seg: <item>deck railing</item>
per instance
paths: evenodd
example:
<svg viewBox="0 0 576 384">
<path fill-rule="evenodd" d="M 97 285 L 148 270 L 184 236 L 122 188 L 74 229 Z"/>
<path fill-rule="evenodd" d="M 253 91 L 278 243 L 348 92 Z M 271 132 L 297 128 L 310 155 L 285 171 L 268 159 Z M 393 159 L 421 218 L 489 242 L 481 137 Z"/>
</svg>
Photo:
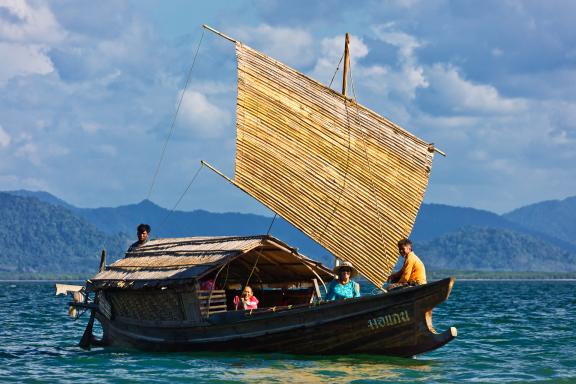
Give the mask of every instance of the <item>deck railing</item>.
<svg viewBox="0 0 576 384">
<path fill-rule="evenodd" d="M 203 317 L 208 317 L 212 314 L 217 313 L 224 312 L 227 310 L 226 299 L 226 294 L 224 290 L 201 290 L 197 292 L 200 304 L 200 312 Z"/>
</svg>

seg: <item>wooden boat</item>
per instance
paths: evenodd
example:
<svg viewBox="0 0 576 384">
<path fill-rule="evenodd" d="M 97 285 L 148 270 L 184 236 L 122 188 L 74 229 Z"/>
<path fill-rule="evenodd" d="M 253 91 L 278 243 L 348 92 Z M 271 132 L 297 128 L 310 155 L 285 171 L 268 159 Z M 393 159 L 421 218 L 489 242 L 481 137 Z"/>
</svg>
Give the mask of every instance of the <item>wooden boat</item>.
<svg viewBox="0 0 576 384">
<path fill-rule="evenodd" d="M 103 257 L 100 272 L 87 282 L 80 300 L 71 303 L 73 307 L 92 311 L 89 323 L 80 346 L 101 345 L 119 346 L 155 351 L 249 351 L 306 354 L 337 354 L 358 353 L 411 356 L 438 348 L 456 337 L 455 327 L 439 334 L 432 326 L 432 308 L 447 299 L 454 282 L 453 277 L 418 286 L 339 301 L 323 301 L 321 288 L 335 277 L 331 269 L 301 254 L 295 249 L 268 235 L 249 237 L 196 237 L 153 240 L 127 254 L 125 258 L 107 266 Z M 366 279 L 381 288 L 398 260 L 396 242 L 410 233 L 426 189 L 435 147 L 345 96 L 334 91 L 287 66 L 220 33 L 206 27 L 235 43 L 238 62 L 237 141 L 235 178 L 227 180 L 276 212 L 331 252 L 339 260 L 351 262 Z M 233 299 L 248 282 L 260 302 L 257 310 L 235 310 Z M 92 337 L 92 324 L 96 319 L 102 324 L 102 340 Z M 349 63 L 345 53 L 344 68 Z"/>
</svg>

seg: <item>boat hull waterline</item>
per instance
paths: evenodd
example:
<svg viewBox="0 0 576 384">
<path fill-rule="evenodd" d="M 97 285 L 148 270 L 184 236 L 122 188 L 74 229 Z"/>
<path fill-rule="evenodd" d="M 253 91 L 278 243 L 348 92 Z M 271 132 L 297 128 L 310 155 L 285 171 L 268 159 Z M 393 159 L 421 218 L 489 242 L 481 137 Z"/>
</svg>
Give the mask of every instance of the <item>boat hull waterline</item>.
<svg viewBox="0 0 576 384">
<path fill-rule="evenodd" d="M 265 309 L 254 311 L 230 311 L 212 316 L 202 325 L 179 322 L 138 322 L 125 319 L 109 319 L 98 311 L 96 317 L 103 327 L 102 345 L 151 351 L 224 351 L 269 352 L 317 355 L 344 354 L 370 354 L 409 357 L 439 348 L 456 337 L 456 328 L 452 327 L 441 333 L 436 332 L 432 325 L 432 309 L 447 299 L 454 282 L 453 277 L 428 284 L 354 299 L 303 306 L 281 310 Z"/>
</svg>

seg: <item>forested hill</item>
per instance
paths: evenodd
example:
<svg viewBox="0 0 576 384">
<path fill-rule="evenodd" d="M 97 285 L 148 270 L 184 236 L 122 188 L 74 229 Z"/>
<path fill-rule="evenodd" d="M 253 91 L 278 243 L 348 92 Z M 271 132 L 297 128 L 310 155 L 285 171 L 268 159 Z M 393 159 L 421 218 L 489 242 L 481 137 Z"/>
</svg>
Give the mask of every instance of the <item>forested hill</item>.
<svg viewBox="0 0 576 384">
<path fill-rule="evenodd" d="M 421 242 L 434 241 L 440 237 L 451 234 L 465 228 L 488 228 L 508 231 L 502 231 L 508 234 L 515 232 L 533 237 L 544 244 L 548 243 L 556 247 L 576 254 L 576 213 L 570 217 L 566 215 L 541 215 L 541 219 L 549 224 L 546 228 L 539 223 L 538 219 L 526 220 L 522 217 L 513 220 L 507 215 L 501 216 L 488 211 L 462 207 L 457 207 L 439 204 L 423 204 L 418 214 L 413 231 L 410 237 L 414 241 Z M 557 221 L 561 217 L 561 224 Z"/>
<path fill-rule="evenodd" d="M 56 209 L 64 210 L 81 220 L 90 224 L 109 238 L 128 238 L 132 241 L 136 241 L 136 225 L 142 221 L 152 226 L 151 238 L 169 237 L 247 235 L 266 234 L 271 226 L 270 234 L 295 247 L 302 253 L 322 262 L 329 264 L 333 263 L 333 258 L 327 251 L 280 217 L 273 221 L 271 217 L 250 214 L 232 213 L 213 213 L 201 210 L 197 210 L 190 212 L 177 211 L 171 212 L 147 200 L 138 203 L 112 208 L 77 208 L 45 192 L 21 191 L 8 192 L 8 193 L 29 198 L 34 197 L 46 204 L 50 204 Z"/>
<path fill-rule="evenodd" d="M 412 240 L 419 241 L 428 241 L 458 230 L 465 227 L 486 227 L 498 229 L 509 229 L 519 231 L 524 229 L 520 224 L 510 221 L 492 212 L 477 209 L 451 206 L 440 204 L 423 204 L 418 214 L 414 228 L 411 235 Z"/>
<path fill-rule="evenodd" d="M 115 208 L 78 209 L 74 211 L 86 220 L 94 224 L 101 230 L 111 234 L 122 232 L 134 238 L 136 237 L 136 225 L 141 222 L 149 223 L 152 228 L 151 237 L 227 236 L 247 236 L 259 234 L 266 234 L 271 227 L 270 234 L 297 248 L 302 253 L 325 263 L 332 263 L 333 259 L 328 252 L 297 229 L 283 219 L 262 216 L 253 214 L 231 213 L 213 213 L 202 210 L 197 210 L 189 212 L 179 211 L 172 212 L 155 204 L 147 199 L 137 204 L 122 206 Z"/>
<path fill-rule="evenodd" d="M 95 273 L 98 268 L 101 248 L 107 248 L 111 259 L 118 258 L 126 247 L 128 239 L 124 236 L 118 235 L 112 236 L 104 234 L 93 225 L 78 217 L 70 211 L 64 208 L 43 202 L 33 197 L 15 196 L 11 194 L 0 192 L 0 277 L 9 278 L 11 274 L 26 273 L 54 274 L 73 273 Z"/>
<path fill-rule="evenodd" d="M 121 256 L 128 243 L 135 240 L 135 226 L 141 221 L 152 225 L 151 237 L 239 235 L 266 234 L 273 218 L 256 215 L 235 213 L 212 213 L 200 210 L 189 212 L 178 211 L 171 213 L 149 201 L 113 208 L 77 208 L 45 192 L 18 191 L 9 193 L 0 193 L 0 214 L 4 219 L 1 224 L 0 249 L 0 271 L 81 271 L 84 267 L 92 273 L 97 267 L 99 251 L 103 244 L 116 257 Z M 576 264 L 576 244 L 567 241 L 576 238 L 576 232 L 568 229 L 576 227 L 576 215 L 569 217 L 556 214 L 554 210 L 543 210 L 557 215 L 546 216 L 549 228 L 564 228 L 563 239 L 556 238 L 556 230 L 538 231 L 536 224 L 519 217 L 514 221 L 487 211 L 434 204 L 423 204 L 411 237 L 415 242 L 416 253 L 423 259 L 429 270 L 441 269 L 519 271 L 573 271 Z M 301 253 L 332 266 L 333 258 L 327 251 L 282 219 L 276 219 L 272 226 L 272 235 L 299 249 Z M 46 222 L 45 228 L 38 228 L 38 222 Z M 561 223 L 556 222 L 555 216 L 561 218 Z"/>
<path fill-rule="evenodd" d="M 510 221 L 522 224 L 524 226 L 560 239 L 576 245 L 576 196 L 560 200 L 546 201 L 522 207 L 502 216 Z"/>
<path fill-rule="evenodd" d="M 429 242 L 417 245 L 415 251 L 427 265 L 436 269 L 470 270 L 481 271 L 527 271 L 550 272 L 571 272 L 576 271 L 576 254 L 570 252 L 532 236 L 509 230 L 474 227 L 460 229 Z"/>
</svg>

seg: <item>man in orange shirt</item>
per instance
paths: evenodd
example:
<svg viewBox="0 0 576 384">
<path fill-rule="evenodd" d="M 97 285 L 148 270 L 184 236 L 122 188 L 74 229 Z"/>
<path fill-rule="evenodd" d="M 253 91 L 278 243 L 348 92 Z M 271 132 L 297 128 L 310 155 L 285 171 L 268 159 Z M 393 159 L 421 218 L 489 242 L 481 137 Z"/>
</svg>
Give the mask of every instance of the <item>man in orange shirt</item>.
<svg viewBox="0 0 576 384">
<path fill-rule="evenodd" d="M 396 283 L 394 287 L 405 285 L 417 285 L 426 284 L 426 276 L 425 267 L 423 263 L 412 250 L 412 242 L 408 239 L 404 238 L 398 242 L 399 254 L 405 258 L 402 268 L 397 272 L 390 275 L 387 282 Z"/>
</svg>

